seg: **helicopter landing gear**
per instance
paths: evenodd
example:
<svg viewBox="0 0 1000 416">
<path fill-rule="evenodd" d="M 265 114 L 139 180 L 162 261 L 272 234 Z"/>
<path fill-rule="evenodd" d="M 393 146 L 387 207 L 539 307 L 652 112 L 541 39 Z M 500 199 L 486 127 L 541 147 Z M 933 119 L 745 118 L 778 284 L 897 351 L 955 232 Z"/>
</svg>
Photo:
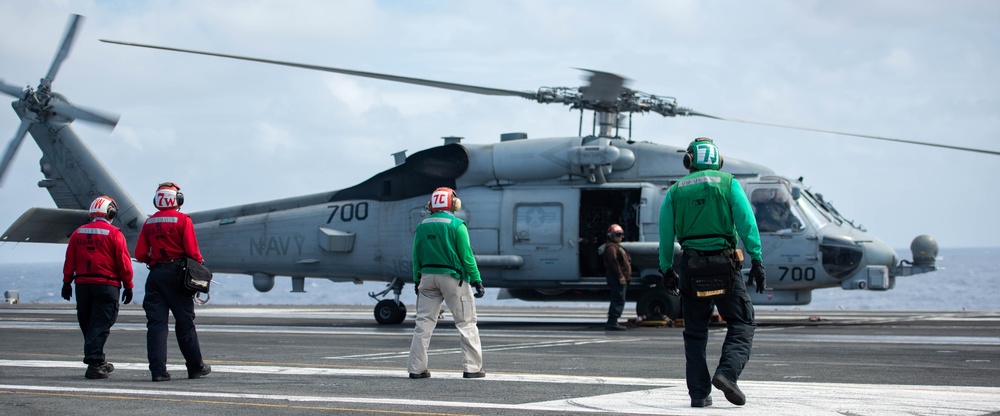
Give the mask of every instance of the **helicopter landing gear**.
<svg viewBox="0 0 1000 416">
<path fill-rule="evenodd" d="M 637 316 L 645 316 L 647 320 L 653 320 L 657 318 L 668 318 L 671 320 L 675 320 L 681 317 L 681 304 L 679 296 L 671 296 L 663 287 L 654 287 L 644 291 L 636 305 Z"/>
<path fill-rule="evenodd" d="M 374 317 L 379 324 L 388 325 L 399 324 L 404 321 L 406 314 L 406 308 L 402 301 L 399 300 L 404 285 L 403 281 L 397 277 L 387 285 L 386 289 L 378 293 L 372 292 L 368 293 L 370 297 L 377 300 L 380 296 L 384 296 L 391 290 L 394 294 L 394 299 L 385 299 L 379 300 L 374 309 Z"/>
<path fill-rule="evenodd" d="M 383 299 L 377 303 L 374 312 L 375 319 L 380 324 L 388 325 L 391 324 L 399 324 L 404 321 L 406 313 L 406 309 L 404 304 L 392 299 Z"/>
</svg>

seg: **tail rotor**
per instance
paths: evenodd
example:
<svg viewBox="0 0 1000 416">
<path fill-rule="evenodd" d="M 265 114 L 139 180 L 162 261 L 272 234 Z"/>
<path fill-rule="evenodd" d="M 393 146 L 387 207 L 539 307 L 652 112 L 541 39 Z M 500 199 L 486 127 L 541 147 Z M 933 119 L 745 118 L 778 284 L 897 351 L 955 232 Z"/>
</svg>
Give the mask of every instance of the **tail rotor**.
<svg viewBox="0 0 1000 416">
<path fill-rule="evenodd" d="M 17 99 L 13 106 L 21 118 L 21 122 L 15 134 L 8 144 L 2 160 L 0 160 L 0 185 L 2 185 L 6 173 L 18 149 L 34 123 L 43 123 L 51 120 L 69 123 L 76 119 L 96 123 L 113 129 L 119 120 L 119 116 L 85 108 L 71 104 L 58 94 L 52 92 L 51 85 L 64 61 L 68 56 L 83 18 L 79 15 L 72 15 L 61 44 L 45 77 L 41 79 L 37 89 L 17 86 L 0 81 L 0 91 Z"/>
</svg>

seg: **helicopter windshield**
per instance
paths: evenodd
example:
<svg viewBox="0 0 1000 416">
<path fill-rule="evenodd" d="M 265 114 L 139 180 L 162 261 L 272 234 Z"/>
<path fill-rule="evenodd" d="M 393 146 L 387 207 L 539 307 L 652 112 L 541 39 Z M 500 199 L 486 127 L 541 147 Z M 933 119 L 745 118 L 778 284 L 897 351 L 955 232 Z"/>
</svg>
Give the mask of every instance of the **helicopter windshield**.
<svg viewBox="0 0 1000 416">
<path fill-rule="evenodd" d="M 753 190 L 751 194 L 751 204 L 753 208 L 759 232 L 785 232 L 798 231 L 803 228 L 803 222 L 800 215 L 790 202 L 792 197 L 784 186 L 775 186 L 777 187 L 760 188 Z"/>
<path fill-rule="evenodd" d="M 812 195 L 808 192 L 804 192 L 797 202 L 800 207 L 810 221 L 818 229 L 833 221 L 840 222 L 829 215 L 825 210 L 821 209 L 817 201 L 813 199 Z"/>
</svg>

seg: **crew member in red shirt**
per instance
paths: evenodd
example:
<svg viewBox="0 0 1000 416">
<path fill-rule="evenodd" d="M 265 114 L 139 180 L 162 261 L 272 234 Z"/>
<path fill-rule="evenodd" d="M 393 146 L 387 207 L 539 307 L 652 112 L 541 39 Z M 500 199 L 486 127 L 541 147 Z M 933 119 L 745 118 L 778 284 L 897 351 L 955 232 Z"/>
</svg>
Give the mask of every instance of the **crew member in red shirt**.
<svg viewBox="0 0 1000 416">
<path fill-rule="evenodd" d="M 80 227 L 71 234 L 64 263 L 62 297 L 69 301 L 73 291 L 71 283 L 75 281 L 78 321 L 84 336 L 84 363 L 89 364 L 84 376 L 89 379 L 106 379 L 115 368 L 105 360 L 104 347 L 119 313 L 119 290 L 124 287 L 121 297 L 124 304 L 130 303 L 133 296 L 133 274 L 132 263 L 125 237 L 119 229 L 110 223 L 117 216 L 117 205 L 111 197 L 101 196 L 93 201 L 89 209 L 90 222 Z"/>
<path fill-rule="evenodd" d="M 166 370 L 168 323 L 170 312 L 174 317 L 176 338 L 186 364 L 189 379 L 201 378 L 210 373 L 211 367 L 204 363 L 194 322 L 195 316 L 193 297 L 195 293 L 184 288 L 181 283 L 183 269 L 187 258 L 203 263 L 203 259 L 198 246 L 192 221 L 188 215 L 179 212 L 184 200 L 179 186 L 171 182 L 164 182 L 159 185 L 152 202 L 159 211 L 146 220 L 140 233 L 135 251 L 136 260 L 146 264 L 150 271 L 145 287 L 143 306 L 147 319 L 147 354 L 153 381 L 170 381 L 170 375 Z"/>
</svg>

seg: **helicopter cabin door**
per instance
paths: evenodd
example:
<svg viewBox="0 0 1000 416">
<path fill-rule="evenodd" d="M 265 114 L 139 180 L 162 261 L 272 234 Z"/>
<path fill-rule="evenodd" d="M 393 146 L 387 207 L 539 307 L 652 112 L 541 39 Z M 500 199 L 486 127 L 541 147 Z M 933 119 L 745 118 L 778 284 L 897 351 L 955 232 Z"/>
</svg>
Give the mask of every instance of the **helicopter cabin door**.
<svg viewBox="0 0 1000 416">
<path fill-rule="evenodd" d="M 581 189 L 580 200 L 578 251 L 580 274 L 581 279 L 595 278 L 600 281 L 604 281 L 605 269 L 599 249 L 607 240 L 607 229 L 612 224 L 618 224 L 623 227 L 625 234 L 623 241 L 640 241 L 639 212 L 642 202 L 640 188 L 603 188 Z"/>
<path fill-rule="evenodd" d="M 521 256 L 524 264 L 517 270 L 507 270 L 503 272 L 506 279 L 513 280 L 529 278 L 535 280 L 576 280 L 578 263 L 576 258 L 577 220 L 579 213 L 579 189 L 563 187 L 555 188 L 520 188 L 510 187 L 504 190 L 501 214 L 500 247 L 510 247 L 510 254 Z"/>
</svg>

